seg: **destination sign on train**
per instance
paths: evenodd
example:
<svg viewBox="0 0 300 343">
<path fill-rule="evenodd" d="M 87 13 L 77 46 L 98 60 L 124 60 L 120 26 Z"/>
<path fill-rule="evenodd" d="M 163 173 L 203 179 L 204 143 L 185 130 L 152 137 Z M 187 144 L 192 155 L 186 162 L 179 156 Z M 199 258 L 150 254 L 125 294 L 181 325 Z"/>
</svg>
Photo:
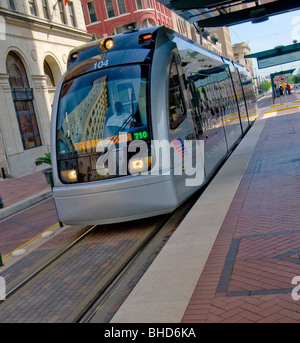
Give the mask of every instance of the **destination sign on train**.
<svg viewBox="0 0 300 343">
<path fill-rule="evenodd" d="M 96 148 L 98 143 L 102 141 L 106 141 L 108 142 L 112 141 L 114 144 L 118 144 L 123 142 L 129 142 L 133 140 L 141 140 L 146 139 L 149 137 L 149 133 L 145 130 L 143 131 L 135 132 L 121 133 L 120 135 L 103 138 L 93 139 L 74 143 L 74 147 L 75 151 L 82 151 L 87 149 L 88 150 L 94 148 Z"/>
</svg>

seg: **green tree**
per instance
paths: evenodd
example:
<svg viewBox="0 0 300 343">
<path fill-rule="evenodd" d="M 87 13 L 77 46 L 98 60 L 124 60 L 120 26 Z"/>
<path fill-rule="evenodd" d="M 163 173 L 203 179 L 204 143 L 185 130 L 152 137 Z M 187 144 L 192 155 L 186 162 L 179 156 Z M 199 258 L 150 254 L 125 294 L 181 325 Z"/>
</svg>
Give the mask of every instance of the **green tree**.
<svg viewBox="0 0 300 343">
<path fill-rule="evenodd" d="M 270 90 L 271 86 L 271 82 L 265 81 L 264 81 L 260 83 L 258 87 L 259 94 L 260 93 L 264 93 Z"/>
<path fill-rule="evenodd" d="M 291 83 L 300 83 L 300 79 L 299 75 L 293 75 L 292 78 L 293 78 L 293 82 Z"/>
<path fill-rule="evenodd" d="M 300 79 L 299 75 L 291 75 L 289 78 L 288 76 L 287 83 L 291 84 L 300 83 Z"/>
</svg>

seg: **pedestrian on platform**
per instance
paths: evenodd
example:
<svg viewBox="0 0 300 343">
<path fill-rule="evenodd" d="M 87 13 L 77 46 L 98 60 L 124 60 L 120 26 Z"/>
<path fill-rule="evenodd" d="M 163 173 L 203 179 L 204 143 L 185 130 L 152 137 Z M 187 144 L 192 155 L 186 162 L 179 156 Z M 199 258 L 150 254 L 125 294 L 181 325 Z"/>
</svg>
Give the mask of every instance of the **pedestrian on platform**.
<svg viewBox="0 0 300 343">
<path fill-rule="evenodd" d="M 282 84 L 279 88 L 280 92 L 280 95 L 283 95 L 283 89 Z"/>
<path fill-rule="evenodd" d="M 289 84 L 287 84 L 286 88 L 287 94 L 291 95 L 289 94 L 291 94 L 291 88 Z"/>
</svg>

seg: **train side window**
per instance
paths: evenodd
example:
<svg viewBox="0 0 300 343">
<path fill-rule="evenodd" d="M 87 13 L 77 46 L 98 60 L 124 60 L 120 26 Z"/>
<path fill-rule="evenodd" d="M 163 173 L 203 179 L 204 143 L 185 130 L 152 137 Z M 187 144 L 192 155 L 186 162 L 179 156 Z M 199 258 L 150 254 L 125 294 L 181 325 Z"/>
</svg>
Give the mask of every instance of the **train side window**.
<svg viewBox="0 0 300 343">
<path fill-rule="evenodd" d="M 175 130 L 181 123 L 185 119 L 186 113 L 184 103 L 184 99 L 180 83 L 180 79 L 178 71 L 176 64 L 175 59 L 173 58 L 170 69 L 169 82 L 169 106 L 170 128 Z"/>
</svg>

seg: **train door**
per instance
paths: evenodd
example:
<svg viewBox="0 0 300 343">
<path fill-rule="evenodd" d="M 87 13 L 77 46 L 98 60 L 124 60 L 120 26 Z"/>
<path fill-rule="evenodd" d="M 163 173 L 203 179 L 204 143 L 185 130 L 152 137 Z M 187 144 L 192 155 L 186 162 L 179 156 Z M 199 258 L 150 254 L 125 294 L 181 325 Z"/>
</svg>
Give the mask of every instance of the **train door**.
<svg viewBox="0 0 300 343">
<path fill-rule="evenodd" d="M 229 152 L 232 148 L 238 142 L 242 135 L 242 131 L 240 122 L 238 109 L 235 97 L 233 86 L 228 68 L 225 68 L 223 75 L 224 76 L 220 84 L 220 95 L 222 99 L 223 120 L 226 136 Z"/>
<path fill-rule="evenodd" d="M 253 85 L 251 76 L 249 72 L 246 68 L 243 68 L 239 67 L 239 73 L 242 86 L 246 105 L 247 107 L 248 116 L 249 124 L 253 123 L 257 116 L 257 107 L 256 98 Z"/>
<path fill-rule="evenodd" d="M 243 132 L 244 134 L 247 129 L 249 125 L 247 110 L 246 106 L 242 87 L 239 76 L 237 66 L 232 66 L 234 67 L 230 68 L 235 91 L 237 104 L 238 106 L 240 119 Z"/>
<path fill-rule="evenodd" d="M 183 201 L 184 199 L 195 191 L 194 187 L 187 187 L 187 178 L 197 177 L 193 174 L 196 160 L 195 156 L 196 152 L 195 146 L 196 142 L 196 130 L 195 123 L 193 119 L 193 110 L 187 82 L 185 78 L 184 72 L 181 66 L 178 62 L 178 57 L 174 54 L 172 57 L 169 70 L 169 124 L 170 122 L 169 134 L 171 157 L 171 162 L 173 169 L 177 193 L 179 201 Z M 200 176 L 201 184 L 204 180 Z M 189 149 L 184 145 L 188 143 Z"/>
<path fill-rule="evenodd" d="M 198 97 L 198 101 L 200 102 L 201 116 L 201 120 L 203 132 L 198 137 L 204 141 L 205 157 L 205 171 L 208 178 L 211 175 L 219 164 L 224 158 L 228 152 L 227 138 L 225 132 L 224 125 L 224 109 L 221 88 L 224 79 L 227 75 L 222 66 L 214 66 L 211 68 L 207 68 L 199 70 L 195 74 L 190 76 L 190 82 L 193 82 L 195 92 L 194 97 Z"/>
</svg>

